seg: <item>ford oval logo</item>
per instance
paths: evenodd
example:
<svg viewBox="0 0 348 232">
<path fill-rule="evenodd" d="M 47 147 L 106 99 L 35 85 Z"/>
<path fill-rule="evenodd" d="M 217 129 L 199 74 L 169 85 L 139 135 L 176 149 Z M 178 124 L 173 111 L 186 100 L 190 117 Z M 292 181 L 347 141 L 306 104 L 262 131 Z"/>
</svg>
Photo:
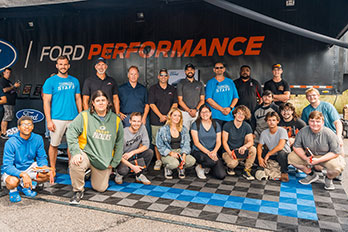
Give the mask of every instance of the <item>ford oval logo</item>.
<svg viewBox="0 0 348 232">
<path fill-rule="evenodd" d="M 44 114 L 41 112 L 37 110 L 33 109 L 21 109 L 23 110 L 19 110 L 16 114 L 17 119 L 21 118 L 23 116 L 28 116 L 32 118 L 34 123 L 37 123 L 43 120 L 44 118 Z"/>
<path fill-rule="evenodd" d="M 6 68 L 11 66 L 16 62 L 17 58 L 17 52 L 14 46 L 8 42 L 6 41 L 0 40 L 0 71 L 4 70 Z"/>
</svg>

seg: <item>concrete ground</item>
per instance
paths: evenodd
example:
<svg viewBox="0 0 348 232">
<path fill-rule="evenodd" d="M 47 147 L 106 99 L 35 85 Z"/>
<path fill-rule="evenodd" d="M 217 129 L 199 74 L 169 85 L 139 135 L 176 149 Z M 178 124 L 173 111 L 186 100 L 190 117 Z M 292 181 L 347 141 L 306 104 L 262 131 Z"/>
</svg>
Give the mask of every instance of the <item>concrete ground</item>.
<svg viewBox="0 0 348 232">
<path fill-rule="evenodd" d="M 82 201 L 82 207 L 76 207 L 67 205 L 67 198 L 54 197 L 40 194 L 36 199 L 29 199 L 23 198 L 21 203 L 13 204 L 8 201 L 8 195 L 0 197 L 0 232 L 28 231 L 93 231 L 97 232 L 108 231 L 149 231 L 153 232 L 158 231 L 256 231 L 264 231 L 258 229 L 245 227 L 234 225 L 197 219 L 148 211 L 113 205 L 86 201 Z M 348 169 L 346 168 L 343 174 L 343 178 L 342 184 L 347 194 L 348 191 Z M 345 150 L 348 154 L 348 138 L 344 142 Z M 345 159 L 348 164 L 348 155 L 347 153 Z M 190 222 L 190 226 L 186 224 Z"/>
</svg>

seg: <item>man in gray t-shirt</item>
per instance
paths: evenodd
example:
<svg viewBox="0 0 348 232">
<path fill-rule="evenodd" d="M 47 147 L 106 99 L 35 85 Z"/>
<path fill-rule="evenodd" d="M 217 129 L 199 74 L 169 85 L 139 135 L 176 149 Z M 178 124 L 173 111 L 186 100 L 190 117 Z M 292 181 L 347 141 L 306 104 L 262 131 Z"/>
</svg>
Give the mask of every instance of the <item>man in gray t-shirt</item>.
<svg viewBox="0 0 348 232">
<path fill-rule="evenodd" d="M 136 181 L 147 185 L 151 183 L 146 177 L 143 173 L 143 169 L 149 166 L 153 156 L 153 151 L 149 147 L 150 143 L 147 131 L 141 120 L 143 116 L 138 112 L 133 112 L 130 116 L 130 121 L 129 119 L 130 127 L 124 128 L 124 145 L 123 147 L 124 151 L 121 162 L 117 168 L 115 180 L 116 184 L 122 184 L 124 175 L 125 177 L 131 169 L 135 173 L 136 177 Z"/>
<path fill-rule="evenodd" d="M 183 117 L 183 125 L 190 131 L 191 124 L 197 119 L 199 107 L 204 104 L 205 92 L 204 86 L 202 82 L 197 81 L 194 77 L 195 71 L 195 67 L 191 64 L 187 64 L 185 67 L 186 78 L 181 80 L 178 84 L 177 87 L 178 102 L 180 110 L 182 111 Z"/>
<path fill-rule="evenodd" d="M 279 164 L 281 169 L 281 182 L 289 182 L 288 173 L 288 155 L 291 151 L 290 149 L 287 132 L 284 128 L 278 126 L 280 118 L 277 112 L 270 112 L 266 114 L 265 119 L 267 123 L 269 128 L 265 130 L 261 133 L 259 143 L 257 147 L 257 153 L 259 165 L 264 168 L 266 167 L 268 159 L 276 160 Z M 263 148 L 265 144 L 266 148 Z"/>
<path fill-rule="evenodd" d="M 293 147 L 293 151 L 289 156 L 289 163 L 306 173 L 307 177 L 299 181 L 300 183 L 305 185 L 310 184 L 318 180 L 319 176 L 313 170 L 321 170 L 326 167 L 327 173 L 325 177 L 325 189 L 330 190 L 335 189 L 332 179 L 338 176 L 343 170 L 345 166 L 345 159 L 340 155 L 341 151 L 339 140 L 335 133 L 324 125 L 324 117 L 322 113 L 318 111 L 314 111 L 310 113 L 308 122 L 309 126 L 302 128 L 297 135 Z"/>
</svg>

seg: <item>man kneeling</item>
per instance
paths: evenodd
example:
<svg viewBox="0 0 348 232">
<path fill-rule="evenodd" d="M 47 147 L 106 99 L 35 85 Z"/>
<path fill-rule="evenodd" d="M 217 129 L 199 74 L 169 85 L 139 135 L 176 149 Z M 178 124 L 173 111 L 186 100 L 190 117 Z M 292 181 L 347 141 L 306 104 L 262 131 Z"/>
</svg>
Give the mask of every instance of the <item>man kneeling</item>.
<svg viewBox="0 0 348 232">
<path fill-rule="evenodd" d="M 124 130 L 124 139 L 123 154 L 120 165 L 118 165 L 115 180 L 117 184 L 123 184 L 123 177 L 129 173 L 130 169 L 135 173 L 136 181 L 147 185 L 152 184 L 146 177 L 143 173 L 143 169 L 148 167 L 152 159 L 153 155 L 153 151 L 149 147 L 150 143 L 147 131 L 145 127 L 142 123 L 142 114 L 138 112 L 133 112 L 130 116 L 130 127 L 126 127 Z"/>
<path fill-rule="evenodd" d="M 19 132 L 9 139 L 5 144 L 3 159 L 3 170 L 2 181 L 10 191 L 9 196 L 11 202 L 19 202 L 21 199 L 18 190 L 28 197 L 34 197 L 38 194 L 31 189 L 36 185 L 34 184 L 46 182 L 49 180 L 49 171 L 46 153 L 44 149 L 44 144 L 41 136 L 34 133 L 32 133 L 34 126 L 32 118 L 27 116 L 23 116 L 18 121 L 18 126 Z"/>
<path fill-rule="evenodd" d="M 328 190 L 333 190 L 335 187 L 332 180 L 342 172 L 345 166 L 345 161 L 343 157 L 339 155 L 341 151 L 338 136 L 331 130 L 324 126 L 324 117 L 322 113 L 317 111 L 310 112 L 308 123 L 310 125 L 302 128 L 296 137 L 293 148 L 294 151 L 288 156 L 289 163 L 306 173 L 307 177 L 299 181 L 301 184 L 308 185 L 318 180 L 319 176 L 314 172 L 313 167 L 317 170 L 323 169 L 323 167 L 327 169 L 327 173 L 325 179 L 325 184 L 324 188 Z"/>
</svg>

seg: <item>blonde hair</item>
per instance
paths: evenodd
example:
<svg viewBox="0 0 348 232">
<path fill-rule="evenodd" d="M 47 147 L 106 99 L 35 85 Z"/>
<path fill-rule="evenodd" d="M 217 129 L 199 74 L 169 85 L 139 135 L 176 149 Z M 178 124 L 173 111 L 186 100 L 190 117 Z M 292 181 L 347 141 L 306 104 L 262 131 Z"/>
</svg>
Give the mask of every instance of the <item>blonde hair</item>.
<svg viewBox="0 0 348 232">
<path fill-rule="evenodd" d="M 176 126 L 178 131 L 181 132 L 183 127 L 183 117 L 182 113 L 178 108 L 174 107 L 169 111 L 169 112 L 167 116 L 168 118 L 166 124 L 170 126 L 172 123 L 172 114 L 176 111 L 178 111 L 180 114 L 180 120 L 178 124 Z"/>
<path fill-rule="evenodd" d="M 309 93 L 313 92 L 318 93 L 316 94 L 320 95 L 320 93 L 317 89 L 313 88 L 310 88 L 305 91 L 306 97 Z"/>
</svg>

